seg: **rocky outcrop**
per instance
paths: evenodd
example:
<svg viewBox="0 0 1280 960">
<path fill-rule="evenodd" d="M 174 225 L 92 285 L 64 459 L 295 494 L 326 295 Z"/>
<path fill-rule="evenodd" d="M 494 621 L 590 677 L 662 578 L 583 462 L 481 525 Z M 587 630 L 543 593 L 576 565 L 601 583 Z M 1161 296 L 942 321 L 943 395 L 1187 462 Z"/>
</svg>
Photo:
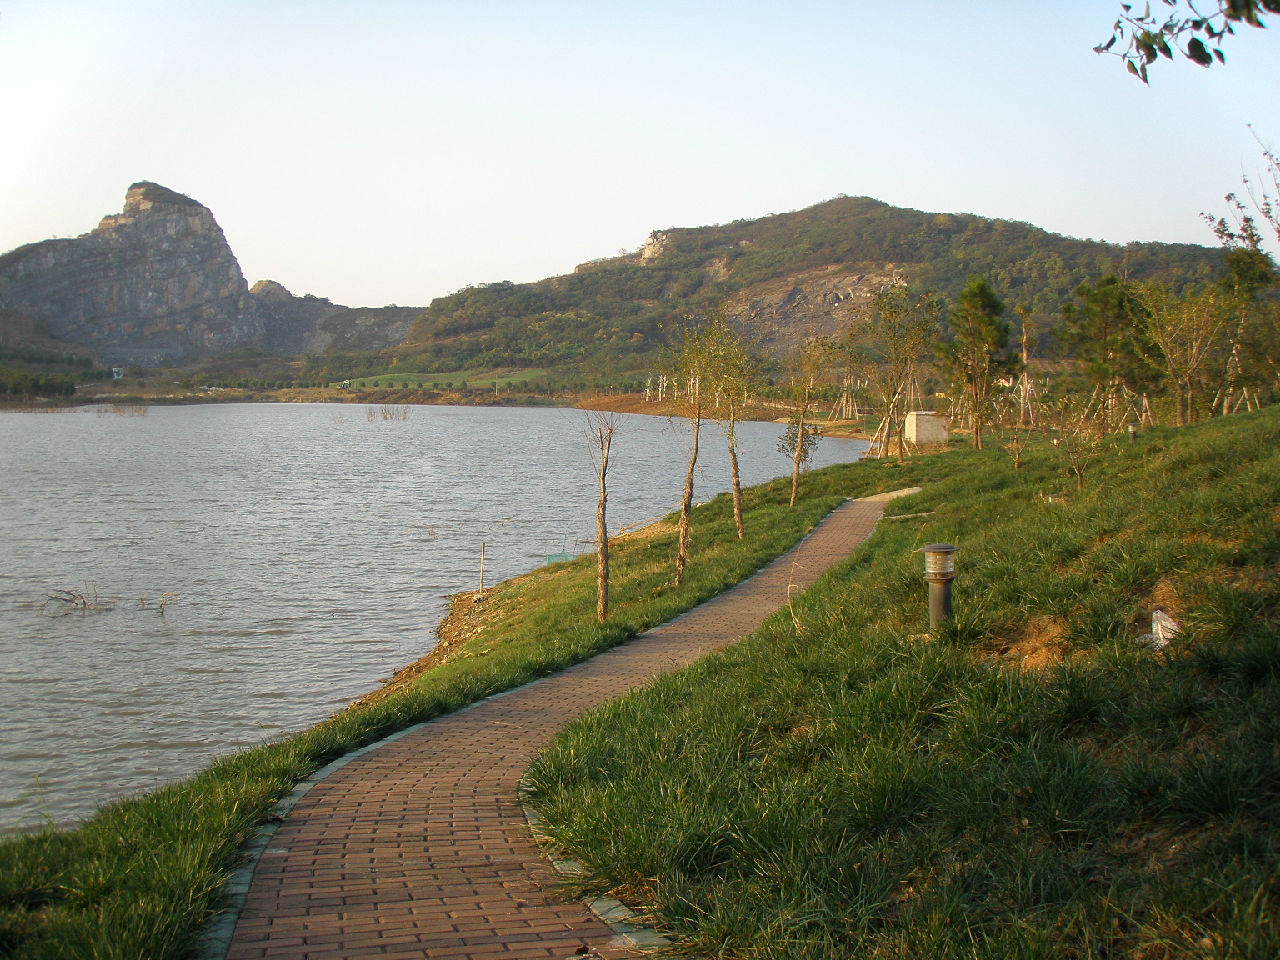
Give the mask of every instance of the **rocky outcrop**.
<svg viewBox="0 0 1280 960">
<path fill-rule="evenodd" d="M 129 186 L 122 213 L 104 217 L 96 229 L 75 239 L 55 239 L 27 245 L 0 257 L 0 306 L 41 324 L 57 339 L 87 346 L 106 361 L 147 363 L 219 353 L 261 341 L 264 329 L 240 267 L 211 211 L 193 199 L 153 183 L 141 182 Z"/>
<path fill-rule="evenodd" d="M 266 279 L 249 289 L 239 265 L 211 211 L 195 200 L 154 183 L 139 182 L 128 188 L 122 213 L 104 217 L 95 230 L 74 239 L 56 239 L 26 245 L 0 257 L 0 334 L 10 327 L 32 326 L 67 344 L 84 345 L 105 362 L 149 364 L 205 358 L 241 348 L 257 348 L 284 355 L 381 350 L 402 342 L 419 307 L 350 308 L 311 295 L 296 297 L 280 284 Z"/>
<path fill-rule="evenodd" d="M 328 299 L 309 295 L 296 297 L 282 285 L 272 280 L 262 280 L 251 287 L 250 296 L 263 323 L 262 347 L 272 352 L 289 355 L 378 351 L 400 343 L 406 336 L 413 319 L 421 312 L 421 308 L 392 306 L 377 308 L 355 308 L 332 303 Z"/>
<path fill-rule="evenodd" d="M 763 346 L 785 353 L 812 338 L 838 335 L 847 328 L 851 319 L 865 310 L 870 298 L 894 277 L 894 264 L 865 266 L 853 269 L 843 266 L 830 266 L 793 274 L 781 279 L 754 285 L 736 294 L 726 302 L 726 310 L 735 316 L 743 318 L 758 342 Z"/>
</svg>

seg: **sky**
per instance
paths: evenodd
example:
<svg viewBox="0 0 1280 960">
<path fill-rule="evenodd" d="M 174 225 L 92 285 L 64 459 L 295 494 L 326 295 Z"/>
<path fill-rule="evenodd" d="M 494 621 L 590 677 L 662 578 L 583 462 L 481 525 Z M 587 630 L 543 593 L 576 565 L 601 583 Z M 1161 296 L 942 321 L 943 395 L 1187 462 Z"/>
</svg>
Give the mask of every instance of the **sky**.
<svg viewBox="0 0 1280 960">
<path fill-rule="evenodd" d="M 0 0 L 0 251 L 51 237 L 80 235 L 120 208 L 129 183 L 151 179 L 210 207 L 249 280 L 274 279 L 293 291 L 356 306 L 419 305 L 468 285 L 568 274 L 579 263 L 637 249 L 653 229 L 722 223 L 800 209 L 844 193 L 929 212 L 961 212 L 1025 222 L 1071 236 L 1112 241 L 1216 242 L 1200 215 L 1226 213 L 1223 196 L 1261 168 L 1259 142 L 1280 146 L 1280 21 L 1265 31 L 1242 28 L 1226 43 L 1227 65 L 1206 70 L 1182 60 L 1153 65 L 1150 88 L 1127 75 L 1118 59 L 1092 53 L 1119 14 L 1119 0 L 874 3 L 864 0 L 578 2 L 242 0 Z"/>
</svg>

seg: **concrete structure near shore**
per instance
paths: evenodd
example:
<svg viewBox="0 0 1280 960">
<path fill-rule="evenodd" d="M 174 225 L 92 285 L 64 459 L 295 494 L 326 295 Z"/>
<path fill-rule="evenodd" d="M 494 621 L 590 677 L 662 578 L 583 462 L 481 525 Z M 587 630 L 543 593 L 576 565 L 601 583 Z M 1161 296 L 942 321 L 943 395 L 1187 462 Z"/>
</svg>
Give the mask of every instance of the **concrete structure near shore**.
<svg viewBox="0 0 1280 960">
<path fill-rule="evenodd" d="M 946 443 L 949 439 L 949 429 L 946 418 L 934 411 L 914 411 L 906 413 L 905 424 L 905 438 L 908 443 L 921 444 Z"/>
</svg>

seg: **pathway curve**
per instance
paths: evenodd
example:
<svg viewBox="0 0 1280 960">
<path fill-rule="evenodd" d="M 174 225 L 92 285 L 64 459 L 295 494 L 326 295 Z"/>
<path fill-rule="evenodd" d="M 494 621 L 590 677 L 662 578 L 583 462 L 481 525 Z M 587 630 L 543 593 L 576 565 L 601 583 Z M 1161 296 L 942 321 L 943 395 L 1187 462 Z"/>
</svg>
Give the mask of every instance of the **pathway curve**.
<svg viewBox="0 0 1280 960">
<path fill-rule="evenodd" d="M 789 591 L 806 588 L 868 536 L 893 493 L 842 504 L 794 548 L 745 582 L 676 619 L 577 666 L 420 725 L 377 746 L 325 776 L 304 794 L 261 852 L 226 955 L 227 959 L 286 958 L 301 960 L 377 957 L 423 960 L 562 960 L 590 952 L 609 959 L 638 956 L 633 946 L 579 902 L 565 901 L 556 889 L 557 874 L 532 841 L 516 792 L 525 769 L 563 726 L 583 712 L 749 634 L 787 601 Z"/>
</svg>

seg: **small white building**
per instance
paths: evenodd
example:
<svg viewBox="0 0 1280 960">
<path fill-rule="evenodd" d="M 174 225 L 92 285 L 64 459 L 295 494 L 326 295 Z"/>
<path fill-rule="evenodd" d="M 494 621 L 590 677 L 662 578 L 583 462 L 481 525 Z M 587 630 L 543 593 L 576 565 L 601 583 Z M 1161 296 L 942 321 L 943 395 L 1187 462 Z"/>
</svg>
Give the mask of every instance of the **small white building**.
<svg viewBox="0 0 1280 960">
<path fill-rule="evenodd" d="M 946 418 L 934 411 L 914 411 L 906 413 L 905 424 L 905 438 L 908 443 L 923 444 L 946 443 L 949 439 L 949 430 Z"/>
</svg>

